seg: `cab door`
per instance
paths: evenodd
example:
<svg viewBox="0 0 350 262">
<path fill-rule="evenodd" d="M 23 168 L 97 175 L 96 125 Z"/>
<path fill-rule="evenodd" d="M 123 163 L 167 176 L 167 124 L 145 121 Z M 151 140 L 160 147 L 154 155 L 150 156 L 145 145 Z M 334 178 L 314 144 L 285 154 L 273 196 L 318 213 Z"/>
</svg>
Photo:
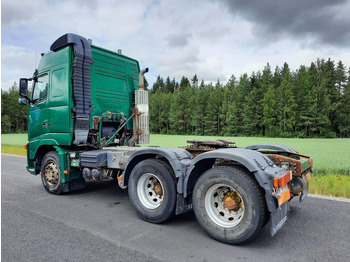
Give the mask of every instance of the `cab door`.
<svg viewBox="0 0 350 262">
<path fill-rule="evenodd" d="M 49 132 L 49 128 L 48 121 L 49 123 L 48 103 L 49 81 L 49 72 L 46 72 L 39 75 L 38 76 L 33 88 L 32 93 L 31 103 L 29 107 L 29 124 L 28 137 L 30 141 L 36 138 L 40 140 L 40 136 Z"/>
</svg>

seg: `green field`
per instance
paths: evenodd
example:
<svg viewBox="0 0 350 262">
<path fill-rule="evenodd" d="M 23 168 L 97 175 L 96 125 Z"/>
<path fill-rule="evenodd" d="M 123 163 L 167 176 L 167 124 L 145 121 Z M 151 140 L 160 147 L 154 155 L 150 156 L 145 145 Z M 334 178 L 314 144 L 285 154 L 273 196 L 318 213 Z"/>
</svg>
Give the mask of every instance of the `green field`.
<svg viewBox="0 0 350 262">
<path fill-rule="evenodd" d="M 23 145 L 27 144 L 27 134 L 1 134 L 1 152 L 3 153 L 19 155 L 26 156 L 26 152 Z"/>
<path fill-rule="evenodd" d="M 328 173 L 350 175 L 350 163 L 349 159 L 350 155 L 350 139 L 301 139 L 279 138 L 268 138 L 246 137 L 209 137 L 170 135 L 159 135 L 151 134 L 151 143 L 150 145 L 166 147 L 179 147 L 187 144 L 186 141 L 192 139 L 212 139 L 216 138 L 221 139 L 227 139 L 236 142 L 236 146 L 243 147 L 253 144 L 270 143 L 288 145 L 294 148 L 303 154 L 310 155 L 314 160 L 314 166 L 317 173 L 321 174 Z M 14 148 L 24 155 L 25 155 L 25 151 L 23 147 L 27 142 L 27 134 L 2 134 L 1 137 L 2 153 L 8 153 L 9 148 Z"/>
<path fill-rule="evenodd" d="M 310 155 L 314 160 L 314 164 L 315 172 L 311 181 L 310 191 L 314 193 L 331 195 L 336 196 L 350 197 L 350 139 L 300 139 L 278 138 L 234 137 L 209 137 L 169 135 L 159 135 L 151 134 L 151 145 L 155 145 L 165 147 L 179 147 L 187 144 L 186 141 L 190 139 L 227 139 L 236 142 L 236 146 L 243 147 L 253 144 L 270 143 L 289 145 L 303 154 Z M 23 145 L 27 144 L 27 134 L 3 134 L 1 137 L 2 153 L 16 154 L 21 155 L 26 155 Z"/>
<path fill-rule="evenodd" d="M 330 172 L 340 174 L 350 174 L 350 163 L 349 159 L 350 155 L 350 139 L 301 139 L 279 138 L 268 138 L 246 137 L 209 137 L 189 136 L 151 135 L 151 145 L 155 145 L 171 147 L 176 147 L 186 145 L 186 141 L 190 139 L 212 139 L 216 138 L 221 139 L 227 139 L 236 142 L 237 147 L 243 147 L 254 144 L 270 143 L 288 145 L 294 148 L 299 152 L 306 155 L 310 155 L 314 160 L 315 170 L 320 173 Z"/>
</svg>

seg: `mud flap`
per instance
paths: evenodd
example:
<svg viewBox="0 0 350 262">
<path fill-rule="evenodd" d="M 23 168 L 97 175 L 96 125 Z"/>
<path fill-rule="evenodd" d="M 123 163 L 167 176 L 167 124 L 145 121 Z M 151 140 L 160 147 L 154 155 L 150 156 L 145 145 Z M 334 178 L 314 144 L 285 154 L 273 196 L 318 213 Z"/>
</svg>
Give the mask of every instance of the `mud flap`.
<svg viewBox="0 0 350 262">
<path fill-rule="evenodd" d="M 287 220 L 289 208 L 289 203 L 287 200 L 282 206 L 278 208 L 273 212 L 271 214 L 271 236 L 273 236 L 280 230 Z"/>
<path fill-rule="evenodd" d="M 64 183 L 62 183 L 63 187 L 63 192 L 67 192 L 75 190 L 83 189 L 85 186 L 85 180 L 81 178 L 82 179 L 79 179 L 68 181 Z"/>
<path fill-rule="evenodd" d="M 300 195 L 299 201 L 301 202 L 305 199 L 308 194 L 309 190 L 309 182 L 307 176 L 303 175 L 302 177 L 303 185 L 303 189 Z"/>
</svg>

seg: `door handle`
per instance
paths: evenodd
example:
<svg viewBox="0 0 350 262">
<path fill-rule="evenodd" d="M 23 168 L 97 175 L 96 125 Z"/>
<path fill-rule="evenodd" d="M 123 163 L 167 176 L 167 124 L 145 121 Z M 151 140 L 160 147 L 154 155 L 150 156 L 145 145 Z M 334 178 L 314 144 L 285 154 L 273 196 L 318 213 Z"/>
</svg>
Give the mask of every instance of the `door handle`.
<svg viewBox="0 0 350 262">
<path fill-rule="evenodd" d="M 48 127 L 48 123 L 46 122 L 47 123 L 43 123 L 42 126 L 43 128 L 47 128 Z"/>
</svg>

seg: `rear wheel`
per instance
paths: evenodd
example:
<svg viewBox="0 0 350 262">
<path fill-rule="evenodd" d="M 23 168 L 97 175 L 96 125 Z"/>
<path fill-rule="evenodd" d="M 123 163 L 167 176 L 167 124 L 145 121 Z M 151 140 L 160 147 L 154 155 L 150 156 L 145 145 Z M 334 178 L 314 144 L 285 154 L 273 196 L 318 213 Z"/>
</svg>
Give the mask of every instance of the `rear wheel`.
<svg viewBox="0 0 350 262">
<path fill-rule="evenodd" d="M 252 178 L 250 174 L 241 169 L 224 166 L 210 169 L 201 176 L 195 185 L 193 197 L 193 208 L 197 219 L 201 225 L 210 236 L 221 242 L 229 244 L 241 244 L 249 241 L 257 235 L 263 226 L 266 220 L 267 212 L 263 195 L 256 181 Z"/>
<path fill-rule="evenodd" d="M 176 191 L 174 174 L 171 168 L 163 161 L 156 159 L 149 159 L 143 161 L 136 165 L 131 174 L 128 185 L 128 191 L 131 202 L 135 208 L 138 215 L 144 220 L 153 223 L 161 223 L 166 221 L 174 214 L 176 199 Z"/>
<path fill-rule="evenodd" d="M 57 152 L 53 151 L 46 153 L 42 161 L 41 166 L 41 176 L 42 182 L 45 188 L 49 193 L 54 194 L 61 194 L 63 190 L 63 186 L 61 182 L 61 175 L 59 159 Z"/>
</svg>

